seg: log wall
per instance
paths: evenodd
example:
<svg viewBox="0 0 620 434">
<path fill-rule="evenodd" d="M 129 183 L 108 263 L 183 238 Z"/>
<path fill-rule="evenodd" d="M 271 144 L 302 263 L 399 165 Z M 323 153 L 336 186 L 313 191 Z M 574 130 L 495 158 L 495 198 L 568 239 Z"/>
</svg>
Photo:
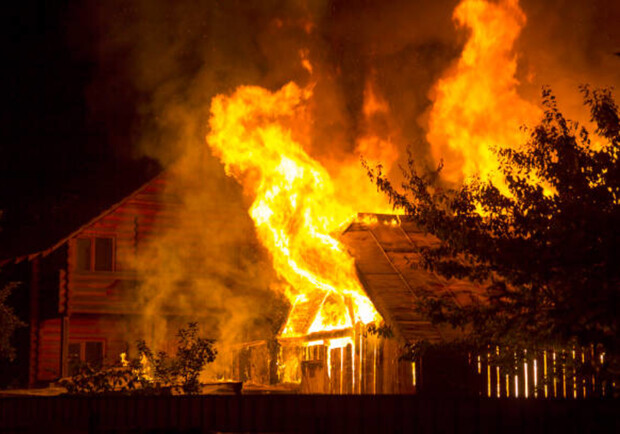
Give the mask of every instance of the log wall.
<svg viewBox="0 0 620 434">
<path fill-rule="evenodd" d="M 65 274 L 67 295 L 66 313 L 70 315 L 82 313 L 111 314 L 130 314 L 140 310 L 133 303 L 131 293 L 135 289 L 137 277 L 131 263 L 138 253 L 140 246 L 144 245 L 157 233 L 177 225 L 179 200 L 165 194 L 166 182 L 164 178 L 156 178 L 143 188 L 129 197 L 110 212 L 102 216 L 73 235 L 68 241 L 67 270 Z M 94 240 L 98 238 L 112 238 L 114 253 L 112 271 L 79 270 L 77 264 L 77 244 L 79 239 L 89 239 Z"/>
<path fill-rule="evenodd" d="M 68 374 L 68 349 L 71 344 L 101 343 L 105 362 L 117 359 L 120 353 L 127 350 L 128 332 L 134 330 L 130 318 L 141 311 L 134 298 L 137 282 L 137 274 L 132 269 L 132 263 L 141 248 L 156 234 L 178 225 L 179 200 L 166 193 L 167 182 L 165 177 L 158 177 L 127 198 L 75 232 L 48 252 L 44 252 L 41 261 L 41 283 L 38 290 L 41 307 L 37 327 L 32 329 L 37 339 L 33 341 L 34 356 L 31 365 L 37 382 L 50 382 Z M 111 239 L 112 251 L 112 261 L 110 269 L 105 271 L 97 270 L 94 264 L 95 242 L 99 238 Z M 90 269 L 78 266 L 78 240 L 91 240 Z"/>
</svg>

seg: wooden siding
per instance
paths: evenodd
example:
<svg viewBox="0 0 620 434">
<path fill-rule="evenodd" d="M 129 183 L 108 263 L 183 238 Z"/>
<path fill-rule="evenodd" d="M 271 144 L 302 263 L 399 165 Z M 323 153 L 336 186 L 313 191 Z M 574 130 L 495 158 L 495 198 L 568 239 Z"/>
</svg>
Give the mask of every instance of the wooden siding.
<svg viewBox="0 0 620 434">
<path fill-rule="evenodd" d="M 264 341 L 253 342 L 242 347 L 233 355 L 233 379 L 268 388 L 279 384 L 280 390 L 294 390 L 300 393 L 359 394 L 400 394 L 415 393 L 415 388 L 411 363 L 400 359 L 400 345 L 396 339 L 383 339 L 369 333 L 360 325 L 354 328 L 320 333 L 310 335 L 300 338 L 281 338 L 275 347 Z M 295 363 L 296 370 L 288 370 L 289 378 L 280 378 L 276 375 L 277 367 Z M 329 342 L 333 339 L 337 339 L 350 338 L 350 342 L 333 348 Z M 292 380 L 296 385 L 283 382 Z M 278 352 L 272 351 L 277 347 L 281 348 Z"/>
<path fill-rule="evenodd" d="M 176 225 L 178 211 L 180 204 L 178 199 L 165 193 L 167 182 L 162 176 L 152 181 L 109 211 L 74 233 L 68 241 L 68 255 L 66 279 L 67 301 L 67 314 L 71 315 L 84 313 L 99 314 L 130 314 L 139 311 L 133 300 L 132 294 L 137 282 L 137 277 L 131 266 L 131 261 L 136 255 L 140 247 L 156 234 Z M 81 238 L 95 239 L 100 237 L 113 239 L 114 252 L 113 271 L 91 271 L 77 270 L 77 240 Z"/>
<path fill-rule="evenodd" d="M 38 349 L 38 362 L 36 365 L 36 376 L 38 381 L 51 381 L 60 377 L 61 337 L 61 318 L 42 321 L 39 328 Z"/>
<path fill-rule="evenodd" d="M 67 373 L 66 357 L 62 368 L 63 348 L 63 334 L 66 338 L 64 352 L 72 343 L 101 342 L 104 356 L 109 361 L 116 360 L 121 352 L 127 351 L 128 332 L 131 328 L 131 319 L 140 311 L 133 296 L 137 283 L 137 274 L 131 268 L 131 262 L 141 245 L 145 244 L 155 235 L 177 224 L 180 205 L 179 199 L 166 193 L 168 182 L 163 175 L 150 182 L 46 251 L 34 256 L 33 262 L 40 259 L 46 268 L 45 280 L 38 291 L 40 297 L 52 291 L 57 294 L 41 306 L 50 311 L 39 316 L 39 328 L 33 328 L 37 335 L 30 370 L 36 374 L 36 380 L 40 382 L 52 381 Z M 112 271 L 94 271 L 91 258 L 91 270 L 79 270 L 77 266 L 77 239 L 111 238 L 113 247 Z M 54 309 L 49 309 L 49 301 L 53 301 Z M 62 324 L 66 325 L 64 332 Z"/>
<path fill-rule="evenodd" d="M 114 362 L 119 359 L 120 353 L 128 350 L 127 333 L 132 327 L 131 319 L 122 316 L 92 315 L 81 315 L 72 317 L 67 321 L 68 325 L 67 335 L 69 344 L 91 342 L 102 342 L 104 362 Z M 61 352 L 62 318 L 42 321 L 39 328 L 37 360 L 37 381 L 53 381 L 61 377 Z"/>
<path fill-rule="evenodd" d="M 82 316 L 78 317 L 72 317 L 69 324 L 69 343 L 94 342 L 103 342 L 104 360 L 111 363 L 119 360 L 121 352 L 128 352 L 127 331 L 130 327 L 131 321 L 123 317 L 107 316 L 92 317 L 90 316 Z"/>
</svg>

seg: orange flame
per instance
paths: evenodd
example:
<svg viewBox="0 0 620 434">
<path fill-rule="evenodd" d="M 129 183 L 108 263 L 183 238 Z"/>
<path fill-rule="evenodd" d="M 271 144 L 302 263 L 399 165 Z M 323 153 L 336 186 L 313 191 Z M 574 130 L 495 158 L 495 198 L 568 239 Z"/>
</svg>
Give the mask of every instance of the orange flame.
<svg viewBox="0 0 620 434">
<path fill-rule="evenodd" d="M 516 57 L 513 53 L 513 46 L 527 20 L 517 0 L 500 0 L 497 4 L 484 0 L 463 0 L 454 11 L 453 17 L 458 25 L 470 28 L 470 35 L 458 62 L 434 87 L 434 105 L 430 113 L 428 139 L 432 147 L 432 154 L 436 160 L 443 159 L 445 164 L 443 174 L 449 181 L 460 182 L 469 177 L 479 175 L 482 180 L 490 179 L 500 187 L 505 184 L 497 172 L 498 163 L 494 149 L 505 147 L 515 148 L 527 140 L 527 133 L 519 128 L 525 123 L 532 124 L 540 118 L 541 112 L 538 107 L 522 99 L 517 92 L 518 81 L 515 77 L 517 65 Z"/>
<path fill-rule="evenodd" d="M 332 178 L 339 191 L 345 193 L 340 195 L 339 200 L 348 203 L 354 211 L 388 214 L 394 212 L 387 196 L 377 190 L 376 186 L 368 180 L 367 174 L 360 163 L 360 158 L 364 159 L 371 167 L 380 164 L 388 174 L 399 158 L 398 148 L 392 139 L 393 135 L 398 136 L 399 132 L 393 120 L 388 103 L 378 91 L 374 77 L 370 77 L 364 87 L 362 112 L 363 116 L 358 137 L 355 141 L 355 149 L 353 153 L 353 158 L 339 158 L 332 166 Z M 372 209 L 367 208 L 372 204 Z"/>
<path fill-rule="evenodd" d="M 223 163 L 227 174 L 234 176 L 242 185 L 253 201 L 249 211 L 257 230 L 258 237 L 270 252 L 275 270 L 291 285 L 285 292 L 293 307 L 282 336 L 294 336 L 314 331 L 350 327 L 355 322 L 369 323 L 377 318 L 378 314 L 364 292 L 356 276 L 353 260 L 333 235 L 355 216 L 355 210 L 335 199 L 335 189 L 328 172 L 305 152 L 301 143 L 309 125 L 307 103 L 312 94 L 310 88 L 302 89 L 292 82 L 275 92 L 252 86 L 241 86 L 230 96 L 218 95 L 212 101 L 208 144 Z M 307 306 L 318 300 L 318 305 L 312 309 Z"/>
</svg>

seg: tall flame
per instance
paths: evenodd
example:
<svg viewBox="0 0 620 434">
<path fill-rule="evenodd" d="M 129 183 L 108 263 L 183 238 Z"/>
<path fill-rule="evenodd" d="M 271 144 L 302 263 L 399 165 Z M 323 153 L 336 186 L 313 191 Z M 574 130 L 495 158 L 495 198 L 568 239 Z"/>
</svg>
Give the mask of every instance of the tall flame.
<svg viewBox="0 0 620 434">
<path fill-rule="evenodd" d="M 494 149 L 505 147 L 514 148 L 527 140 L 527 134 L 519 128 L 524 124 L 536 122 L 542 113 L 538 107 L 522 99 L 517 92 L 518 81 L 515 77 L 517 65 L 516 57 L 513 53 L 513 46 L 527 20 L 517 0 L 504 0 L 494 3 L 484 0 L 463 0 L 454 11 L 453 17 L 457 24 L 470 29 L 470 35 L 459 60 L 434 87 L 434 105 L 431 111 L 427 139 L 431 143 L 433 156 L 436 160 L 443 159 L 445 164 L 443 174 L 450 181 L 459 182 L 468 177 L 478 175 L 483 179 L 490 179 L 500 186 L 504 183 L 497 173 L 498 163 Z"/>
<path fill-rule="evenodd" d="M 289 336 L 314 331 L 350 327 L 353 321 L 367 323 L 376 319 L 377 313 L 361 286 L 356 276 L 353 260 L 333 234 L 355 216 L 355 210 L 336 200 L 334 186 L 328 172 L 305 152 L 302 144 L 309 125 L 307 103 L 312 94 L 311 90 L 289 83 L 276 92 L 253 86 L 240 86 L 231 96 L 219 95 L 213 99 L 211 108 L 210 133 L 207 137 L 208 144 L 223 163 L 228 174 L 236 178 L 253 201 L 249 212 L 255 223 L 258 236 L 271 254 L 275 270 L 291 286 L 285 291 L 294 309 L 296 305 L 315 300 L 320 304 L 316 317 L 303 319 L 309 323 L 302 328 L 293 322 L 301 319 L 291 314 L 282 335 Z"/>
</svg>

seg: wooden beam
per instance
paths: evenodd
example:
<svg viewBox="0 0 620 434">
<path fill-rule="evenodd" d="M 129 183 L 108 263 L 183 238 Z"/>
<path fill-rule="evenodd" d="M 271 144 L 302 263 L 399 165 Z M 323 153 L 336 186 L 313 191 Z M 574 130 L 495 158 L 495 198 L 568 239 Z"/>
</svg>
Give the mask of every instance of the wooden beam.
<svg viewBox="0 0 620 434">
<path fill-rule="evenodd" d="M 40 270 L 40 257 L 34 257 L 31 262 L 31 273 L 29 293 L 30 300 L 29 309 L 29 321 L 30 333 L 29 340 L 30 344 L 29 365 L 29 387 L 34 387 L 37 377 L 38 363 L 38 349 L 39 316 Z"/>
<path fill-rule="evenodd" d="M 68 352 L 69 344 L 69 331 L 70 321 L 68 315 L 64 315 L 61 320 L 61 346 L 60 369 L 61 377 L 67 377 L 69 374 Z"/>
</svg>

